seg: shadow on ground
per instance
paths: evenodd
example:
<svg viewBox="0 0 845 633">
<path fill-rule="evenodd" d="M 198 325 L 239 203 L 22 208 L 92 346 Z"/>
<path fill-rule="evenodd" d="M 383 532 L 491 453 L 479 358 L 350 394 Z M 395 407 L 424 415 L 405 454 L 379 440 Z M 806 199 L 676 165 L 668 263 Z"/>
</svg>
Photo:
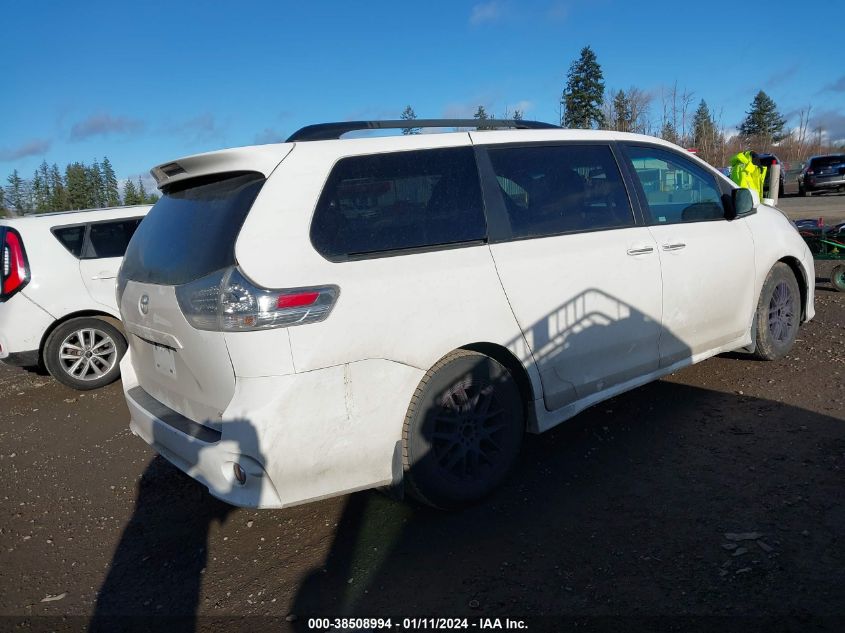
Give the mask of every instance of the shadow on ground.
<svg viewBox="0 0 845 633">
<path fill-rule="evenodd" d="M 807 617 L 845 614 L 845 517 L 840 500 L 845 460 L 844 421 L 771 401 L 722 393 L 661 381 L 598 406 L 558 429 L 528 440 L 520 467 L 503 490 L 483 504 L 460 513 L 447 514 L 365 493 L 350 496 L 333 546 L 324 564 L 305 579 L 291 608 L 304 631 L 307 616 L 384 614 L 473 616 L 556 615 L 579 616 L 694 615 Z M 759 539 L 732 542 L 724 534 L 760 532 Z"/>
</svg>

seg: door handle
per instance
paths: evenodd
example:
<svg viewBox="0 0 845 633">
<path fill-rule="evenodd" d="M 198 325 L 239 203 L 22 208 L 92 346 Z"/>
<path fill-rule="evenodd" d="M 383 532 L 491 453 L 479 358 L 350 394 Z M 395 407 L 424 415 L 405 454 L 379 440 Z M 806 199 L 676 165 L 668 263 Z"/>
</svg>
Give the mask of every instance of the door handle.
<svg viewBox="0 0 845 633">
<path fill-rule="evenodd" d="M 678 242 L 679 243 L 665 244 L 662 245 L 662 249 L 665 251 L 673 251 L 680 250 L 686 247 L 686 244 Z"/>
<path fill-rule="evenodd" d="M 113 275 L 108 273 L 102 273 L 98 275 L 96 275 L 91 277 L 92 280 L 104 280 L 115 279 L 117 275 Z"/>
<path fill-rule="evenodd" d="M 655 250 L 650 246 L 646 246 L 644 247 L 638 247 L 630 248 L 626 251 L 628 255 L 633 256 L 651 253 Z"/>
</svg>

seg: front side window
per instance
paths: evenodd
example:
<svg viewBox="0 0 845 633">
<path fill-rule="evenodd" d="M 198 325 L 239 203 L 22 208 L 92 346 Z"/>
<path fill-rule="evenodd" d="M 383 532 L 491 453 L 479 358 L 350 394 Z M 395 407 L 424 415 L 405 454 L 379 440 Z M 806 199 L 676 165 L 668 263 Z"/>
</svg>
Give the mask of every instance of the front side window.
<svg viewBox="0 0 845 633">
<path fill-rule="evenodd" d="M 722 193 L 717 184 L 715 177 L 706 170 L 688 159 L 668 150 L 646 146 L 627 146 L 627 152 L 639 181 L 654 224 L 669 224 L 724 219 L 724 210 L 721 200 Z"/>
<path fill-rule="evenodd" d="M 380 253 L 478 241 L 486 238 L 486 225 L 477 170 L 472 148 L 464 147 L 400 152 L 342 158 L 333 168 L 317 205 L 311 228 L 311 239 L 316 250 L 329 260 L 340 261 L 351 258 L 375 256 Z"/>
<path fill-rule="evenodd" d="M 85 259 L 104 258 L 123 257 L 132 236 L 140 223 L 140 219 L 132 219 L 113 222 L 103 222 L 95 223 L 90 226 L 89 239 L 89 249 Z"/>
<path fill-rule="evenodd" d="M 610 147 L 606 145 L 569 145 L 553 146 L 542 145 L 494 148 L 488 151 L 508 216 L 512 238 L 538 237 L 569 232 L 627 227 L 634 224 L 633 213 L 621 175 Z"/>
</svg>

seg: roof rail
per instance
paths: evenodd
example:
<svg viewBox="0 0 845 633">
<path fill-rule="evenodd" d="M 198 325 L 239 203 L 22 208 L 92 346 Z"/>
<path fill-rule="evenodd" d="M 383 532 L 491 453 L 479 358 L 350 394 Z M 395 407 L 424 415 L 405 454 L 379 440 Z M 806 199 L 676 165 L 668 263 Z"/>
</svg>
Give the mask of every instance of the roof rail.
<svg viewBox="0 0 845 633">
<path fill-rule="evenodd" d="M 293 133 L 285 142 L 339 139 L 342 135 L 352 131 L 382 129 L 437 128 L 445 127 L 456 128 L 477 128 L 554 129 L 559 129 L 559 126 L 543 122 L 526 120 L 504 119 L 410 119 L 406 120 L 382 120 L 334 122 L 317 124 L 306 126 Z"/>
</svg>

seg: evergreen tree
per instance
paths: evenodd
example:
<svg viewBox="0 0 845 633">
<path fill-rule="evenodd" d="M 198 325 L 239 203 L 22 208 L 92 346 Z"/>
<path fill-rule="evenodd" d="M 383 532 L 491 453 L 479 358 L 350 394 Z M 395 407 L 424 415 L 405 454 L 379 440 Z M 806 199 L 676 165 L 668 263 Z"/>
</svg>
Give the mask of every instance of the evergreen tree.
<svg viewBox="0 0 845 633">
<path fill-rule="evenodd" d="M 50 189 L 50 210 L 61 211 L 69 209 L 68 199 L 64 181 L 57 165 L 54 163 L 50 169 L 49 173 Z"/>
<path fill-rule="evenodd" d="M 50 176 L 49 167 L 46 160 L 42 160 L 37 172 L 43 185 L 43 196 L 40 205 L 36 204 L 36 211 L 42 212 L 51 210 L 52 189 L 52 185 Z"/>
<path fill-rule="evenodd" d="M 780 141 L 788 135 L 783 131 L 787 120 L 778 112 L 775 102 L 761 89 L 754 98 L 751 104 L 751 108 L 740 127 L 740 134 L 747 139 L 763 144 Z"/>
<path fill-rule="evenodd" d="M 614 94 L 611 109 L 611 114 L 610 129 L 623 132 L 632 132 L 634 127 L 634 117 L 633 106 L 630 98 L 626 92 L 620 89 Z"/>
<path fill-rule="evenodd" d="M 10 209 L 20 212 L 25 211 L 25 184 L 23 180 L 16 169 L 7 177 L 8 187 L 6 194 L 7 201 Z"/>
<path fill-rule="evenodd" d="M 7 210 L 6 203 L 5 189 L 0 185 L 0 214 L 5 216 Z"/>
<path fill-rule="evenodd" d="M 411 105 L 407 105 L 401 114 L 400 117 L 401 120 L 413 120 L 417 119 L 417 116 Z M 421 133 L 421 128 L 417 127 L 410 127 L 408 128 L 403 128 L 402 131 L 403 135 L 412 135 Z"/>
<path fill-rule="evenodd" d="M 89 186 L 89 181 L 84 164 L 79 162 L 75 162 L 67 165 L 65 172 L 65 183 L 67 191 L 67 208 L 75 210 L 90 208 L 91 196 Z"/>
<path fill-rule="evenodd" d="M 702 99 L 694 115 L 693 122 L 693 145 L 698 149 L 699 155 L 702 159 L 713 164 L 716 158 L 717 151 L 722 142 L 722 137 L 718 130 L 714 120 L 705 101 Z"/>
<path fill-rule="evenodd" d="M 99 208 L 105 206 L 105 185 L 103 181 L 102 174 L 100 167 L 99 162 L 95 159 L 92 165 L 86 169 L 87 186 L 89 198 L 90 207 L 95 208 Z"/>
<path fill-rule="evenodd" d="M 562 94 L 561 102 L 564 107 L 563 122 L 564 127 L 588 129 L 602 125 L 604 117 L 601 108 L 604 101 L 604 87 L 603 74 L 595 54 L 590 47 L 586 46 L 581 51 L 580 57 L 571 64 L 567 77 L 567 84 Z"/>
<path fill-rule="evenodd" d="M 492 118 L 487 112 L 486 109 L 483 105 L 479 105 L 476 111 L 473 116 L 473 118 L 479 120 L 479 121 L 488 120 Z M 477 129 L 479 130 L 490 129 L 492 127 L 478 124 Z"/>
<path fill-rule="evenodd" d="M 103 204 L 108 207 L 118 206 L 120 203 L 120 197 L 117 179 L 113 168 L 108 158 L 104 156 L 101 168 L 104 188 L 103 195 L 104 197 Z"/>
<path fill-rule="evenodd" d="M 44 180 L 41 174 L 40 170 L 36 170 L 33 177 L 32 184 L 32 191 L 34 211 L 38 213 L 48 211 L 50 199 L 49 192 L 49 182 Z"/>
<path fill-rule="evenodd" d="M 137 200 L 137 204 L 145 204 L 148 197 L 142 180 L 140 176 L 138 177 Z"/>
<path fill-rule="evenodd" d="M 127 179 L 124 184 L 123 197 L 123 205 L 134 205 L 139 204 L 139 200 L 137 191 L 135 186 L 131 179 Z"/>
<path fill-rule="evenodd" d="M 681 140 L 677 130 L 674 125 L 671 121 L 667 120 L 663 126 L 660 133 L 660 137 L 672 143 L 678 144 Z"/>
</svg>

